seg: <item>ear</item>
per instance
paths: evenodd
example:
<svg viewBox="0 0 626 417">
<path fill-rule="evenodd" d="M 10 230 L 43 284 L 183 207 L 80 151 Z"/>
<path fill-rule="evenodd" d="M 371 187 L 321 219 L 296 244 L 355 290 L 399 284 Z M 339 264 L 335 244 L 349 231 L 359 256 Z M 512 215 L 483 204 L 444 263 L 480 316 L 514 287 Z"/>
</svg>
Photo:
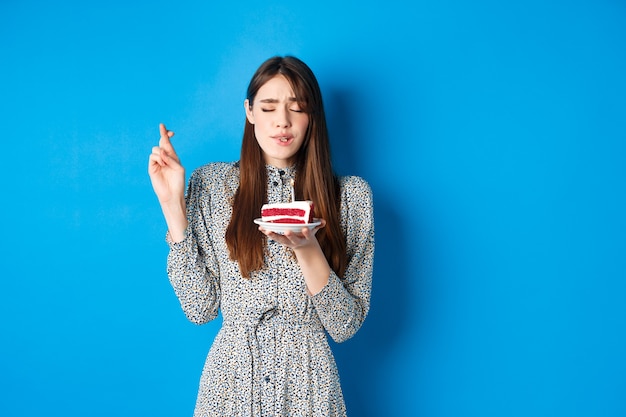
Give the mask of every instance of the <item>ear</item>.
<svg viewBox="0 0 626 417">
<path fill-rule="evenodd" d="M 254 124 L 254 117 L 250 103 L 248 99 L 247 98 L 244 102 L 244 106 L 246 114 L 247 120 L 248 120 L 250 124 Z"/>
</svg>

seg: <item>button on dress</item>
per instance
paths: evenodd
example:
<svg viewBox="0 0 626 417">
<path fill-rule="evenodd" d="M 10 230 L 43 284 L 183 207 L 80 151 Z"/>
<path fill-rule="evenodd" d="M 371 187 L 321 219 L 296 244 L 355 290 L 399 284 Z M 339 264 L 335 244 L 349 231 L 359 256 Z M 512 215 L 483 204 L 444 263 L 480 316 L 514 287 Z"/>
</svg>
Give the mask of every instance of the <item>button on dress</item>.
<svg viewBox="0 0 626 417">
<path fill-rule="evenodd" d="M 373 262 L 374 236 L 372 192 L 367 182 L 356 176 L 341 177 L 341 226 L 347 240 L 348 267 L 342 279 L 331 271 L 328 283 L 318 294 L 309 295 L 300 268 L 291 250 L 273 241 L 268 240 L 264 268 L 252 273 L 249 279 L 243 278 L 237 262 L 230 259 L 225 240 L 225 232 L 232 215 L 232 201 L 239 184 L 239 162 L 229 163 L 211 163 L 195 170 L 191 176 L 186 196 L 189 225 L 183 242 L 173 242 L 167 237 L 170 248 L 167 267 L 170 281 L 186 316 L 194 323 L 203 324 L 215 318 L 221 310 L 223 323 L 211 346 L 202 372 L 194 416 L 276 417 L 281 416 L 346 416 L 346 411 L 337 368 L 327 340 L 327 334 L 339 343 L 355 335 L 369 311 Z M 291 197 L 290 179 L 295 177 L 295 169 L 266 166 L 268 177 L 268 203 L 289 202 Z"/>
</svg>

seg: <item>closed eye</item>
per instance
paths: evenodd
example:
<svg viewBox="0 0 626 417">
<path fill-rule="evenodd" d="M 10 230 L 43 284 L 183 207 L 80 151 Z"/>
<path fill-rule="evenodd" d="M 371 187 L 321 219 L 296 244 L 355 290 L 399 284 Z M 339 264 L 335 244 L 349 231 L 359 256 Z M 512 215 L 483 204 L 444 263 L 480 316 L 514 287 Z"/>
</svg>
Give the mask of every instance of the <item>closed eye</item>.
<svg viewBox="0 0 626 417">
<path fill-rule="evenodd" d="M 264 112 L 271 112 L 276 110 L 272 108 L 271 108 L 261 108 L 261 111 Z M 297 113 L 301 113 L 304 111 L 298 108 L 294 108 L 296 109 L 290 109 L 290 111 Z"/>
</svg>

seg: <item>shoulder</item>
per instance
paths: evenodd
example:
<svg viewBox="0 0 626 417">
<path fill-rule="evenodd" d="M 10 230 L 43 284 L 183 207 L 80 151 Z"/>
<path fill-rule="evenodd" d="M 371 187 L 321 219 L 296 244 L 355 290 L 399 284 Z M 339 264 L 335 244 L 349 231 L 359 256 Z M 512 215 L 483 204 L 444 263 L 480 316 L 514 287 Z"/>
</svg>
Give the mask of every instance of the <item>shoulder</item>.
<svg viewBox="0 0 626 417">
<path fill-rule="evenodd" d="M 342 198 L 345 198 L 361 200 L 372 200 L 372 192 L 371 188 L 369 184 L 366 180 L 361 177 L 357 176 L 339 176 L 339 181 Z"/>
<path fill-rule="evenodd" d="M 342 216 L 347 220 L 354 221 L 358 218 L 362 220 L 373 216 L 373 196 L 371 188 L 367 181 L 360 177 L 356 176 L 345 176 L 339 178 L 340 185 L 341 205 Z"/>
<path fill-rule="evenodd" d="M 200 167 L 194 170 L 191 177 L 206 178 L 204 179 L 215 178 L 222 178 L 239 174 L 239 162 L 211 162 Z"/>
<path fill-rule="evenodd" d="M 218 190 L 223 193 L 232 194 L 238 188 L 239 182 L 239 166 L 238 162 L 212 162 L 195 169 L 192 173 L 189 180 L 189 189 L 191 193 L 199 193 L 204 194 L 208 192 L 212 193 Z"/>
<path fill-rule="evenodd" d="M 359 245 L 359 242 L 367 242 L 369 238 L 365 237 L 366 235 L 373 234 L 374 226 L 374 212 L 373 195 L 372 190 L 368 182 L 362 178 L 357 176 L 345 176 L 339 178 L 341 192 L 340 213 L 342 225 L 348 244 L 348 253 L 352 253 L 355 247 Z"/>
<path fill-rule="evenodd" d="M 190 180 L 192 182 L 198 182 L 206 184 L 230 182 L 234 180 L 238 182 L 239 176 L 239 166 L 238 162 L 212 162 L 195 169 L 192 173 Z"/>
</svg>

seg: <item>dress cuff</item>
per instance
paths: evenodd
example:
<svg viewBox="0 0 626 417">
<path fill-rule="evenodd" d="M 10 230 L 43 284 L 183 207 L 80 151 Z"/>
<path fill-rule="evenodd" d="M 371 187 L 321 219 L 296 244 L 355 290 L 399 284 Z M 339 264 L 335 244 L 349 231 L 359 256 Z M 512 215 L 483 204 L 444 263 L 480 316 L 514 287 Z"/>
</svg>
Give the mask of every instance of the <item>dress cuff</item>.
<svg viewBox="0 0 626 417">
<path fill-rule="evenodd" d="M 337 275 L 331 270 L 327 284 L 316 294 L 311 296 L 317 310 L 332 308 L 333 302 L 341 292 L 343 289 L 344 291 L 343 285 Z"/>
<path fill-rule="evenodd" d="M 165 239 L 166 243 L 170 246 L 171 249 L 182 249 L 185 245 L 186 243 L 189 239 L 190 233 L 191 235 L 190 225 L 188 225 L 184 232 L 184 239 L 178 242 L 174 242 L 171 237 L 169 230 L 166 233 Z"/>
</svg>

